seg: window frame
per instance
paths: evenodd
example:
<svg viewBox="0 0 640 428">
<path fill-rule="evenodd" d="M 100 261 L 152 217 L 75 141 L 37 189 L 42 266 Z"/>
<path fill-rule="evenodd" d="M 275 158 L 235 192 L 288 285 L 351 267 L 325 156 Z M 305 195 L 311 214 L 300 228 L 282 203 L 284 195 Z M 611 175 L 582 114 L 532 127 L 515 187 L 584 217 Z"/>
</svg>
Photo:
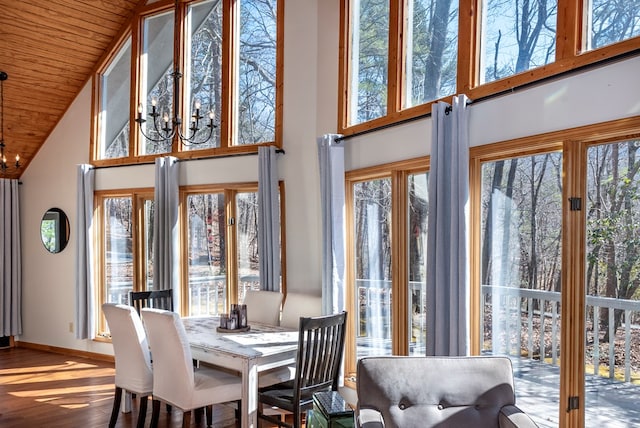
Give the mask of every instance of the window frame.
<svg viewBox="0 0 640 428">
<path fill-rule="evenodd" d="M 459 1 L 457 87 L 456 94 L 403 109 L 404 53 L 402 43 L 404 36 L 404 2 L 390 1 L 390 20 L 388 62 L 387 115 L 365 122 L 353 124 L 349 116 L 351 59 L 351 26 L 352 0 L 341 0 L 338 95 L 338 132 L 347 136 L 366 132 L 409 120 L 429 115 L 433 103 L 442 100 L 451 102 L 452 96 L 463 93 L 473 100 L 479 100 L 569 72 L 576 72 L 586 67 L 627 55 L 640 55 L 640 36 L 635 37 L 590 50 L 586 50 L 587 34 L 583 30 L 585 19 L 585 0 L 558 0 L 556 35 L 556 53 L 555 60 L 545 65 L 527 70 L 498 80 L 480 84 L 480 40 L 482 0 Z"/>
<path fill-rule="evenodd" d="M 257 153 L 260 146 L 274 145 L 282 149 L 284 40 L 284 0 L 277 0 L 275 72 L 276 76 L 274 108 L 274 130 L 275 140 L 251 144 L 235 145 L 234 125 L 237 120 L 234 89 L 239 79 L 239 62 L 234 52 L 238 51 L 240 41 L 239 28 L 240 0 L 223 0 L 222 74 L 222 94 L 220 123 L 216 123 L 220 133 L 220 147 L 204 149 L 183 150 L 177 136 L 173 138 L 170 151 L 165 153 L 142 155 L 139 147 L 143 138 L 140 134 L 135 119 L 138 105 L 141 100 L 141 71 L 140 58 L 143 24 L 144 18 L 174 9 L 174 1 L 164 0 L 138 7 L 131 21 L 126 24 L 118 37 L 103 56 L 93 76 L 91 137 L 90 146 L 91 164 L 97 166 L 105 166 L 129 164 L 152 163 L 156 157 L 171 155 L 183 159 L 197 159 L 242 154 Z M 129 154 L 125 157 L 109 159 L 100 159 L 100 131 L 101 78 L 122 47 L 129 36 L 131 37 L 131 92 L 129 110 Z M 181 71 L 187 68 L 184 42 L 186 29 L 185 20 L 187 8 L 199 0 L 179 1 L 179 6 L 175 13 L 176 18 L 174 30 L 174 63 Z M 187 125 L 185 112 L 189 105 L 180 99 L 180 116 Z M 184 98 L 186 79 L 180 79 L 180 93 Z"/>
<path fill-rule="evenodd" d="M 407 208 L 408 197 L 407 184 L 409 174 L 429 173 L 430 157 L 426 156 L 403 161 L 394 162 L 345 172 L 346 253 L 345 306 L 348 312 L 356 313 L 358 300 L 355 291 L 355 249 L 354 244 L 355 231 L 353 186 L 364 181 L 385 178 L 390 179 L 392 192 L 391 205 L 391 233 L 394 238 L 391 241 L 391 262 L 396 268 L 404 265 L 405 269 L 393 269 L 391 276 L 393 298 L 392 303 L 391 329 L 392 341 L 391 354 L 396 355 L 409 355 L 409 322 L 408 291 L 409 275 L 407 269 L 409 259 L 407 237 L 409 226 Z M 356 376 L 357 355 L 355 315 L 348 324 L 346 331 L 344 373 L 345 371 L 345 385 L 355 389 Z"/>
<path fill-rule="evenodd" d="M 105 223 L 106 219 L 104 209 L 104 201 L 111 198 L 131 198 L 131 221 L 133 229 L 132 234 L 132 291 L 144 291 L 147 287 L 141 287 L 147 280 L 144 264 L 144 244 L 145 240 L 144 213 L 144 205 L 147 200 L 154 200 L 154 188 L 138 188 L 136 189 L 100 190 L 94 192 L 94 216 L 97 226 L 94 231 L 95 241 L 94 254 L 96 254 L 96 267 L 95 274 L 97 314 L 96 337 L 107 337 L 108 330 L 105 317 L 101 310 L 102 304 L 106 302 L 106 279 L 105 234 L 106 230 Z"/>
<path fill-rule="evenodd" d="M 226 225 L 227 229 L 225 245 L 226 253 L 226 290 L 228 298 L 227 305 L 238 303 L 239 292 L 237 258 L 237 241 L 236 222 L 229 219 L 236 219 L 236 195 L 240 193 L 258 192 L 258 182 L 245 182 L 243 183 L 233 183 L 202 185 L 181 186 L 179 191 L 180 209 L 180 244 L 183 263 L 181 272 L 182 284 L 187 284 L 181 288 L 181 313 L 186 314 L 190 313 L 189 302 L 189 270 L 184 261 L 188 261 L 188 208 L 187 199 L 190 195 L 206 193 L 219 193 L 224 195 Z M 286 234 L 285 219 L 285 193 L 284 182 L 279 181 L 280 203 L 281 277 L 281 292 L 286 295 L 286 251 L 285 238 Z"/>
</svg>

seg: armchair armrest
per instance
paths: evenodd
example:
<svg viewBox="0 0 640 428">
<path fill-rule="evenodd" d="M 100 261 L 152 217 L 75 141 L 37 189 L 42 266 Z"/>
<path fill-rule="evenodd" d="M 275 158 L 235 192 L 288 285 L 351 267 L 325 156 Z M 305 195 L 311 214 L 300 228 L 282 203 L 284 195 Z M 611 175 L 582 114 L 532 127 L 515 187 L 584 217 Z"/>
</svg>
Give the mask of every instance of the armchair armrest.
<svg viewBox="0 0 640 428">
<path fill-rule="evenodd" d="M 356 422 L 358 428 L 384 428 L 385 426 L 384 421 L 382 415 L 379 411 L 372 409 L 357 409 L 356 416 Z"/>
<path fill-rule="evenodd" d="M 508 405 L 501 408 L 499 416 L 499 424 L 500 428 L 538 428 L 537 424 L 525 413 L 515 405 Z"/>
</svg>

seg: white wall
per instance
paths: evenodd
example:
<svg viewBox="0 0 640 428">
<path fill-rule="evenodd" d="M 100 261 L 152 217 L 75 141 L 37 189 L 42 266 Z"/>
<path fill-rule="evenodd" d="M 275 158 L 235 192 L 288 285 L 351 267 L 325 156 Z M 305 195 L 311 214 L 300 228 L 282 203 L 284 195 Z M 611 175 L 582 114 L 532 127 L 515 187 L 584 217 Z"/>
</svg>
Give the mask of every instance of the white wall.
<svg viewBox="0 0 640 428">
<path fill-rule="evenodd" d="M 291 290 L 320 294 L 321 261 L 318 172 L 316 142 L 317 135 L 336 132 L 339 16 L 339 0 L 286 1 L 285 22 L 284 148 L 287 153 L 279 158 L 280 179 L 284 180 L 286 192 L 286 237 L 288 286 Z M 74 320 L 74 281 L 76 164 L 89 162 L 89 136 L 91 85 L 87 84 L 22 176 L 23 296 L 23 318 L 24 334 L 18 339 L 28 342 L 110 354 L 111 346 L 89 341 L 77 341 L 69 330 L 69 323 Z M 636 78 L 640 65 L 640 59 L 635 58 L 471 105 L 470 137 L 473 146 L 625 117 L 640 115 L 640 80 Z M 430 119 L 416 121 L 345 141 L 347 169 L 352 169 L 427 155 L 431 132 Z M 182 185 L 247 181 L 257 181 L 257 155 L 232 158 L 199 160 L 180 163 Z M 70 217 L 72 240 L 61 254 L 48 254 L 40 242 L 39 221 L 49 207 L 61 207 Z M 109 189 L 153 186 L 153 165 L 98 169 L 96 176 L 96 189 Z"/>
</svg>

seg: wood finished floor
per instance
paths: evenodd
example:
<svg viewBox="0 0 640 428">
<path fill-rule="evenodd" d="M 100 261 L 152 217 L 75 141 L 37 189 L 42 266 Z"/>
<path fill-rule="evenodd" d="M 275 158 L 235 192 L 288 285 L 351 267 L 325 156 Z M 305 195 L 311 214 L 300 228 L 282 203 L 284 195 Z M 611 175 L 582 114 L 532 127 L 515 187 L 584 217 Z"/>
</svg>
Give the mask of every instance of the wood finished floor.
<svg viewBox="0 0 640 428">
<path fill-rule="evenodd" d="M 0 349 L 0 427 L 4 428 L 41 427 L 45 428 L 107 427 L 113 402 L 114 388 L 114 365 L 111 363 L 23 348 Z M 236 426 L 233 408 L 223 405 L 214 406 L 213 428 L 230 428 Z M 168 414 L 163 407 L 159 422 L 159 428 L 181 427 L 182 414 L 179 410 Z M 134 399 L 133 412 L 125 414 L 120 412 L 116 428 L 136 427 L 138 404 Z M 205 418 L 198 425 L 192 416 L 191 427 L 206 427 Z M 147 427 L 151 419 L 151 403 L 149 402 L 146 423 Z"/>
</svg>

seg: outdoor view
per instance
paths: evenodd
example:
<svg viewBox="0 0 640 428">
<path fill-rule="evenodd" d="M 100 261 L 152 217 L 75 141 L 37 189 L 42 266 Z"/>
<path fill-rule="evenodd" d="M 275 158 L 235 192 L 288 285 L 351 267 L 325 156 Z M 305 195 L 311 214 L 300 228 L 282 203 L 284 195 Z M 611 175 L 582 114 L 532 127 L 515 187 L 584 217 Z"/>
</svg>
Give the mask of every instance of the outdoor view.
<svg viewBox="0 0 640 428">
<path fill-rule="evenodd" d="M 552 63 L 556 61 L 556 47 L 558 12 L 558 0 L 489 0 L 481 2 L 478 24 L 480 52 L 468 58 L 479 58 L 479 84 L 488 83 Z M 402 52 L 397 56 L 405 60 L 397 72 L 402 81 L 402 108 L 407 108 L 454 94 L 463 89 L 457 88 L 459 4 L 467 7 L 468 3 L 451 0 L 411 0 L 401 3 L 403 10 Z M 390 21 L 390 2 L 386 0 L 350 0 L 351 18 L 349 48 L 348 104 L 349 126 L 387 116 L 388 112 L 388 90 L 395 90 L 395 82 L 390 82 L 389 67 L 395 67 L 388 55 L 394 50 L 390 47 L 389 31 L 396 31 Z M 625 1 L 611 0 L 586 0 L 584 9 L 585 41 L 579 52 L 604 46 L 640 35 L 640 2 L 636 0 Z M 475 68 L 475 64 L 459 64 L 463 67 Z"/>
<path fill-rule="evenodd" d="M 560 152 L 486 163 L 483 167 L 482 238 L 483 353 L 510 355 L 514 363 L 519 401 L 523 406 L 535 406 L 537 415 L 546 410 L 537 422 L 542 426 L 556 426 L 559 401 L 559 359 L 561 351 L 560 334 L 562 326 L 561 305 L 572 302 L 561 302 L 560 273 L 561 257 L 562 173 Z M 587 426 L 628 426 L 631 421 L 640 422 L 640 415 L 628 396 L 633 385 L 640 384 L 640 256 L 640 175 L 639 140 L 590 147 L 587 158 L 587 200 L 583 207 L 587 214 L 586 310 L 585 354 Z"/>
<path fill-rule="evenodd" d="M 426 321 L 425 258 L 428 205 L 427 200 L 427 173 L 407 174 L 407 235 L 406 240 L 409 260 L 407 270 L 409 284 L 392 284 L 392 251 L 396 251 L 391 235 L 392 223 L 391 215 L 393 198 L 391 177 L 357 182 L 353 186 L 355 237 L 354 243 L 356 288 L 358 308 L 356 323 L 357 329 L 357 357 L 372 355 L 388 355 L 392 353 L 392 303 L 393 289 L 397 287 L 407 287 L 407 301 L 405 305 L 409 329 L 408 346 L 410 355 L 425 355 Z"/>
</svg>

